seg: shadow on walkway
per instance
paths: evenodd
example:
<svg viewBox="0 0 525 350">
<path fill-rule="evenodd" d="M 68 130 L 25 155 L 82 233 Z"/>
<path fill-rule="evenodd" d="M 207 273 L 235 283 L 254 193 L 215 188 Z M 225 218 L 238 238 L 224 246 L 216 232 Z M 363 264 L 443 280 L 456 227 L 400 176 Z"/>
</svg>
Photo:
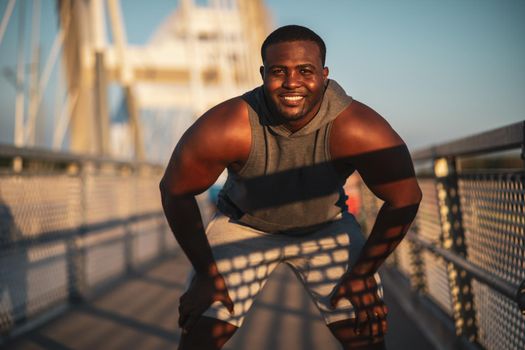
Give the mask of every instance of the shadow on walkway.
<svg viewBox="0 0 525 350">
<path fill-rule="evenodd" d="M 121 284 L 91 302 L 72 307 L 69 311 L 45 325 L 6 345 L 5 349 L 20 350 L 44 350 L 140 349 L 174 349 L 178 343 L 180 332 L 176 325 L 178 317 L 178 299 L 183 291 L 189 266 L 185 258 L 180 256 L 168 259 L 142 273 L 135 274 Z M 253 307 L 243 326 L 227 344 L 224 349 L 233 350 L 249 349 L 254 350 L 325 350 L 340 349 L 338 344 L 324 324 L 316 308 L 303 288 L 291 271 L 283 265 L 276 270 Z M 390 331 L 387 337 L 388 350 L 407 349 L 433 349 L 430 343 L 419 334 L 415 325 L 391 299 L 388 292 L 390 285 L 385 285 L 385 295 L 390 311 L 389 319 Z"/>
</svg>

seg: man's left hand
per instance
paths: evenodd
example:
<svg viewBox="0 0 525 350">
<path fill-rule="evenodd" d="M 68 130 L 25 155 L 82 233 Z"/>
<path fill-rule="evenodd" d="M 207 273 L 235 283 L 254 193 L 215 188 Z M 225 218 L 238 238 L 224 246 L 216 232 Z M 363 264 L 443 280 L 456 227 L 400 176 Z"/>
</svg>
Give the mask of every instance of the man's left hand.
<svg viewBox="0 0 525 350">
<path fill-rule="evenodd" d="M 338 285 L 335 287 L 330 301 L 333 308 L 335 308 L 340 299 L 345 298 L 349 300 L 354 307 L 356 317 L 355 330 L 356 335 L 366 332 L 366 327 L 369 327 L 370 335 L 375 337 L 384 335 L 387 330 L 387 324 L 386 317 L 388 310 L 378 293 L 378 287 L 374 276 L 357 276 L 352 274 L 352 272 L 347 272 L 342 278 Z"/>
</svg>

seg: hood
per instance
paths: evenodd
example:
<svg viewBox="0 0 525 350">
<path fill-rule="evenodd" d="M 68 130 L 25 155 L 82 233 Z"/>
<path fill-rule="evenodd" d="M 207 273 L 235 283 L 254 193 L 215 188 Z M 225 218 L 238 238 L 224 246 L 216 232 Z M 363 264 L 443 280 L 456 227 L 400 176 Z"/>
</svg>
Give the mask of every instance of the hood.
<svg viewBox="0 0 525 350">
<path fill-rule="evenodd" d="M 322 102 L 319 111 L 311 121 L 303 127 L 294 133 L 288 129 L 282 124 L 277 123 L 269 110 L 265 100 L 263 87 L 261 86 L 243 95 L 243 99 L 250 105 L 259 116 L 259 121 L 262 125 L 267 126 L 277 134 L 290 138 L 303 136 L 314 132 L 335 119 L 353 100 L 335 80 L 329 79 L 324 93 Z"/>
</svg>

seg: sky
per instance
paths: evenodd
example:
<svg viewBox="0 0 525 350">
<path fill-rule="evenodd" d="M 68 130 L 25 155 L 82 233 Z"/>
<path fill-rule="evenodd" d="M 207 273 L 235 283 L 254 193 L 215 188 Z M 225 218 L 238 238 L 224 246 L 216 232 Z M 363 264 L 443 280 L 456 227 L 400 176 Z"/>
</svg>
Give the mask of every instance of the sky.
<svg viewBox="0 0 525 350">
<path fill-rule="evenodd" d="M 330 76 L 342 84 L 349 95 L 373 108 L 389 121 L 411 148 L 418 148 L 513 123 L 525 119 L 525 1 L 495 0 L 443 0 L 439 1 L 421 0 L 379 1 L 375 0 L 343 1 L 288 1 L 268 0 L 268 4 L 273 11 L 277 25 L 292 24 L 306 25 L 323 37 L 327 46 L 327 65 L 330 69 Z"/>
<path fill-rule="evenodd" d="M 347 0 L 343 1 L 295 0 L 266 0 L 275 25 L 298 24 L 307 26 L 316 32 L 325 40 L 327 47 L 327 62 L 331 78 L 337 80 L 351 96 L 375 109 L 394 127 L 411 149 L 417 149 L 525 120 L 525 0 L 396 0 Z M 145 44 L 161 22 L 178 6 L 176 0 L 151 0 L 147 2 L 136 0 L 122 0 L 122 4 L 128 39 L 131 44 Z M 5 102 L 6 90 L 5 76 L 0 75 L 0 103 Z M 9 48 L 4 41 L 0 47 L 0 69 L 7 59 L 1 57 Z M 0 0 L 0 15 L 4 12 L 6 0 Z"/>
</svg>

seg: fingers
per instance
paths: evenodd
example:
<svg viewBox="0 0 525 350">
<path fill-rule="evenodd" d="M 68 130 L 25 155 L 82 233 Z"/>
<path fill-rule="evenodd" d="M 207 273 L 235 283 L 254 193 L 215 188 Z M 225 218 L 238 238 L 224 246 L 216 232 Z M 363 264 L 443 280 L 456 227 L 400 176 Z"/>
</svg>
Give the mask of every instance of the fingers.
<svg viewBox="0 0 525 350">
<path fill-rule="evenodd" d="M 352 298 L 351 301 L 354 307 L 356 321 L 354 325 L 354 330 L 356 334 L 369 334 L 373 336 L 383 336 L 387 330 L 387 322 L 386 320 L 388 309 L 380 297 L 376 294 L 374 298 L 368 299 L 366 300 L 358 298 Z"/>
<path fill-rule="evenodd" d="M 337 296 L 333 296 L 330 300 L 330 305 L 332 309 L 335 309 L 337 304 L 342 297 L 335 295 Z"/>
<path fill-rule="evenodd" d="M 185 303 L 180 302 L 179 307 L 179 317 L 178 324 L 181 329 L 186 322 L 189 315 L 189 311 Z"/>
<path fill-rule="evenodd" d="M 356 335 L 369 335 L 373 337 L 383 337 L 387 330 L 387 326 L 386 315 L 377 311 L 368 308 L 360 311 L 356 312 L 356 317 L 353 330 Z"/>
<path fill-rule="evenodd" d="M 382 308 L 381 306 L 382 315 L 380 318 L 380 323 L 382 334 L 386 334 L 386 333 L 388 329 L 387 317 L 388 313 L 388 307 L 383 303 Z"/>
<path fill-rule="evenodd" d="M 180 328 L 182 329 L 183 333 L 187 333 L 196 321 L 206 309 L 209 306 L 196 304 L 195 301 L 190 298 L 189 299 L 186 294 L 180 298 L 179 311 L 179 318 L 178 323 Z"/>
<path fill-rule="evenodd" d="M 387 316 L 386 307 L 382 302 L 379 304 L 375 304 L 375 306 L 371 308 L 367 309 L 366 315 L 368 320 L 367 321 L 368 328 L 370 336 L 377 337 L 383 337 L 387 330 Z"/>
<path fill-rule="evenodd" d="M 374 314 L 377 320 L 377 329 L 375 332 L 379 335 L 383 335 L 386 333 L 387 329 L 387 321 L 388 307 L 385 305 L 383 300 L 376 293 L 374 297 L 375 301 L 374 302 L 374 309 L 373 307 Z"/>
<path fill-rule="evenodd" d="M 190 332 L 193 327 L 196 323 L 198 319 L 202 316 L 202 314 L 205 310 L 206 309 L 202 310 L 198 310 L 195 312 L 193 312 L 187 316 L 186 320 L 183 324 L 181 328 L 183 333 L 187 333 Z"/>
<path fill-rule="evenodd" d="M 346 288 L 342 285 L 337 287 L 336 287 L 335 291 L 330 299 L 330 305 L 332 309 L 335 309 L 337 305 L 338 302 L 344 297 L 345 297 L 346 292 Z"/>
<path fill-rule="evenodd" d="M 234 313 L 234 304 L 228 293 L 226 291 L 226 293 L 222 299 L 221 300 L 221 301 L 226 308 L 227 308 L 231 315 L 235 314 Z"/>
<path fill-rule="evenodd" d="M 214 301 L 220 301 L 227 309 L 232 316 L 234 312 L 234 304 L 228 293 L 224 294 L 218 295 L 209 302 L 198 305 L 194 302 L 191 302 L 191 299 L 181 297 L 180 301 L 179 310 L 179 319 L 178 323 L 180 328 L 182 329 L 183 333 L 189 332 L 199 318 Z"/>
<path fill-rule="evenodd" d="M 368 311 L 367 315 L 369 320 L 368 324 L 369 330 L 369 334 L 374 337 L 376 337 L 380 335 L 380 324 L 379 317 L 377 312 Z"/>
<path fill-rule="evenodd" d="M 356 321 L 354 327 L 354 333 L 358 335 L 364 332 L 368 323 L 369 319 L 369 317 L 366 312 L 367 311 L 360 311 L 356 310 Z"/>
</svg>

